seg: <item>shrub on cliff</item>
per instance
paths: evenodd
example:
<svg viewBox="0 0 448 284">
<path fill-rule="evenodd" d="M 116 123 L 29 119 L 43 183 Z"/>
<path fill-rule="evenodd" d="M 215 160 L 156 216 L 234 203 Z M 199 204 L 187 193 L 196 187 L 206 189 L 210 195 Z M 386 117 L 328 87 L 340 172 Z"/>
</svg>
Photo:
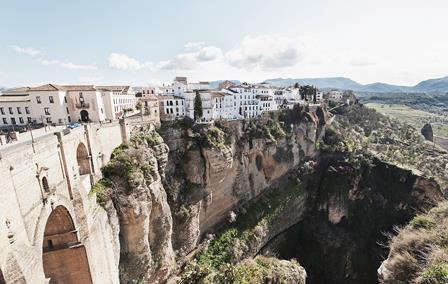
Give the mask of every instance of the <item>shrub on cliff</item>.
<svg viewBox="0 0 448 284">
<path fill-rule="evenodd" d="M 286 137 L 286 134 L 280 123 L 276 120 L 271 120 L 271 119 L 266 122 L 260 121 L 255 121 L 257 122 L 252 121 L 249 127 L 248 131 L 249 139 L 265 139 L 274 143 L 278 140 Z"/>
<path fill-rule="evenodd" d="M 231 144 L 230 134 L 225 132 L 220 128 L 215 126 L 208 126 L 206 127 L 202 127 L 201 129 L 197 130 L 195 135 L 197 143 L 201 146 L 207 148 L 211 148 L 222 149 Z"/>
<path fill-rule="evenodd" d="M 381 283 L 421 283 L 423 284 L 448 283 L 448 202 L 443 202 L 426 214 L 417 215 L 405 228 L 398 230 L 398 234 L 390 240 L 390 250 L 388 258 L 382 265 L 379 271 Z"/>
<path fill-rule="evenodd" d="M 93 185 L 89 193 L 89 196 L 96 194 L 96 200 L 98 204 L 99 205 L 104 208 L 108 200 L 110 199 L 109 195 L 108 188 L 110 188 L 111 184 L 110 180 L 103 178 Z"/>
</svg>

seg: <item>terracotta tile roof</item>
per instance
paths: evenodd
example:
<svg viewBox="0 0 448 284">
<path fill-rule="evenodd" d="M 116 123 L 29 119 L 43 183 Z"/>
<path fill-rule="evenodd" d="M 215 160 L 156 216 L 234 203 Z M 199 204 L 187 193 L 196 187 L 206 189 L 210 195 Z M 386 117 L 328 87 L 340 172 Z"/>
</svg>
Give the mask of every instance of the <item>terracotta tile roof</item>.
<svg viewBox="0 0 448 284">
<path fill-rule="evenodd" d="M 61 86 L 53 84 L 48 84 L 40 86 L 36 87 L 32 87 L 28 89 L 31 91 L 55 91 L 62 90 Z"/>
<path fill-rule="evenodd" d="M 15 94 L 19 93 L 23 94 L 28 92 L 30 88 L 28 87 L 19 87 L 21 88 L 17 88 L 5 90 L 2 92 L 5 94 Z"/>
<path fill-rule="evenodd" d="M 29 102 L 30 100 L 30 99 L 29 95 L 1 95 L 0 98 L 0 103 L 3 102 Z"/>
<path fill-rule="evenodd" d="M 96 91 L 96 89 L 94 85 L 64 85 L 60 87 L 65 91 Z"/>
<path fill-rule="evenodd" d="M 97 91 L 98 90 L 105 91 L 125 91 L 129 90 L 130 86 L 96 86 Z"/>
</svg>

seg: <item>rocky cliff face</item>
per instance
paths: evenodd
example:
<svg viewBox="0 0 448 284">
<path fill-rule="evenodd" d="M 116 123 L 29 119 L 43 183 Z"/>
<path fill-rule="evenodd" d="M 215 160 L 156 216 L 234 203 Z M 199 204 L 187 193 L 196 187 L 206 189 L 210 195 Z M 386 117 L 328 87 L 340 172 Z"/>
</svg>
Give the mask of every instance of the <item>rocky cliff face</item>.
<svg viewBox="0 0 448 284">
<path fill-rule="evenodd" d="M 377 243 L 388 241 L 382 233 L 392 232 L 395 225 L 406 224 L 415 214 L 416 210 L 425 210 L 443 198 L 448 179 L 444 176 L 448 155 L 441 150 L 427 145 L 415 130 L 385 118 L 360 106 L 336 109 L 333 118 L 324 107 L 311 112 L 301 108 L 274 113 L 254 121 L 217 122 L 213 125 L 193 125 L 187 120 L 162 125 L 157 131 L 144 127 L 135 129 L 129 144 L 117 148 L 109 164 L 103 168 L 104 178 L 93 189 L 108 212 L 111 222 L 118 220 L 116 231 L 121 246 L 120 273 L 123 282 L 142 281 L 158 283 L 179 281 L 183 283 L 304 283 L 307 274 L 309 283 L 377 283 L 376 271 L 388 250 Z M 307 272 L 299 264 L 290 258 L 298 259 Z"/>
<path fill-rule="evenodd" d="M 241 206 L 257 196 L 304 161 L 313 157 L 316 153 L 316 142 L 322 134 L 326 111 L 321 111 L 321 119 L 314 113 L 306 113 L 302 110 L 297 109 L 274 117 L 266 117 L 258 121 L 245 121 L 223 122 L 211 127 L 197 126 L 193 129 L 177 125 L 166 126 L 159 131 L 170 147 L 170 159 L 168 163 L 165 183 L 173 210 L 174 221 L 175 249 L 184 254 L 192 251 L 196 246 L 201 235 L 210 232 L 232 218 L 232 214 L 241 210 Z"/>
<path fill-rule="evenodd" d="M 114 151 L 110 163 L 102 169 L 104 178 L 92 190 L 98 194 L 99 202 L 107 209 L 111 222 L 118 218 L 119 224 L 120 261 L 120 276 L 122 282 L 145 281 L 152 283 L 162 283 L 188 259 L 190 254 L 200 247 L 201 238 L 230 222 L 234 222 L 238 214 L 246 214 L 248 202 L 256 198 L 264 198 L 264 205 L 271 206 L 272 197 L 263 197 L 262 193 L 268 188 L 279 187 L 283 200 L 276 198 L 277 205 L 292 209 L 272 211 L 270 215 L 284 215 L 283 222 L 272 223 L 272 216 L 266 216 L 265 222 L 258 222 L 259 216 L 252 216 L 252 224 L 255 228 L 246 225 L 246 229 L 256 233 L 245 241 L 236 243 L 235 253 L 232 257 L 235 264 L 248 257 L 254 256 L 274 236 L 301 218 L 305 207 L 302 203 L 305 199 L 297 186 L 297 176 L 288 173 L 316 154 L 316 142 L 323 132 L 326 116 L 326 110 L 320 110 L 320 116 L 298 108 L 254 121 L 221 122 L 214 125 L 188 125 L 183 121 L 164 126 L 157 132 L 147 127 L 135 128 L 129 145 L 122 145 Z M 296 274 L 290 279 L 303 278 L 303 269 L 297 264 L 286 261 L 268 260 L 279 268 L 295 267 Z M 265 259 L 244 262 L 238 269 L 265 263 Z M 291 189 L 296 191 L 298 197 L 285 202 L 290 196 Z M 266 277 L 282 278 L 274 273 Z M 291 188 L 283 188 L 292 184 Z"/>
<path fill-rule="evenodd" d="M 117 216 L 119 220 L 119 240 L 121 248 L 120 267 L 120 280 L 125 283 L 144 280 L 153 283 L 163 282 L 172 271 L 175 266 L 175 256 L 172 246 L 172 217 L 170 208 L 167 202 L 167 197 L 162 182 L 168 157 L 168 148 L 159 135 L 155 131 L 145 128 L 141 128 L 134 133 L 129 145 L 123 145 L 115 150 L 110 163 L 102 169 L 104 177 L 96 186 L 96 191 L 100 186 L 106 194 L 104 202 L 110 216 Z"/>
</svg>

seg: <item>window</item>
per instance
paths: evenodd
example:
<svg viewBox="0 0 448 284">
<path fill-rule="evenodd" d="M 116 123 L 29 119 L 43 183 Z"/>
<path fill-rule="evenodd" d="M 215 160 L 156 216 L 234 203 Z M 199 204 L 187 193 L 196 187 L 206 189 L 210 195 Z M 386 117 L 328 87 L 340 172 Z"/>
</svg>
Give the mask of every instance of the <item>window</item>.
<svg viewBox="0 0 448 284">
<path fill-rule="evenodd" d="M 8 123 L 6 118 L 3 118 L 3 124 L 7 125 Z"/>
<path fill-rule="evenodd" d="M 52 123 L 51 118 L 52 117 L 47 117 L 46 120 L 47 123 Z"/>
<path fill-rule="evenodd" d="M 24 122 L 23 117 L 19 117 L 19 121 L 22 125 Z"/>
<path fill-rule="evenodd" d="M 49 101 L 50 103 L 54 103 L 54 99 L 53 96 L 49 96 Z"/>
<path fill-rule="evenodd" d="M 11 118 L 11 122 L 14 126 L 16 123 L 16 122 L 15 118 Z"/>
<path fill-rule="evenodd" d="M 66 109 L 67 114 L 69 114 L 69 110 L 67 106 Z"/>
<path fill-rule="evenodd" d="M 41 100 L 40 96 L 36 96 L 36 100 L 38 104 L 41 104 Z"/>
<path fill-rule="evenodd" d="M 0 107 L 0 112 L 3 116 L 5 114 L 4 109 L 3 107 Z"/>
<path fill-rule="evenodd" d="M 12 114 L 13 114 L 13 108 L 11 107 L 9 107 L 9 113 Z"/>
<path fill-rule="evenodd" d="M 28 123 L 32 123 L 32 121 L 31 117 L 27 117 L 27 121 Z"/>
<path fill-rule="evenodd" d="M 18 114 L 22 114 L 21 108 L 19 107 L 17 107 L 17 110 Z"/>
<path fill-rule="evenodd" d="M 30 114 L 30 112 L 29 107 L 25 107 L 25 110 L 26 114 Z"/>
<path fill-rule="evenodd" d="M 43 177 L 42 180 L 42 186 L 45 192 L 49 192 L 50 191 L 48 181 L 46 177 Z"/>
<path fill-rule="evenodd" d="M 64 100 L 64 102 L 67 103 L 67 97 L 65 95 Z"/>
<path fill-rule="evenodd" d="M 71 117 L 69 116 L 67 117 L 69 124 L 71 121 Z"/>
<path fill-rule="evenodd" d="M 45 115 L 50 115 L 49 108 L 47 107 L 45 108 L 44 109 Z"/>
</svg>

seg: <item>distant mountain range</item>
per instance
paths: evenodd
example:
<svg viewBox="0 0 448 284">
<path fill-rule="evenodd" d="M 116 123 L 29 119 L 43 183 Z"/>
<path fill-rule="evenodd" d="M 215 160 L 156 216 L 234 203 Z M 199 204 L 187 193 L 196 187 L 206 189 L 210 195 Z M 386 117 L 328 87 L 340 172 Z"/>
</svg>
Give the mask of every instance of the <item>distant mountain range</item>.
<svg viewBox="0 0 448 284">
<path fill-rule="evenodd" d="M 363 92 L 388 93 L 401 92 L 448 92 L 448 76 L 442 78 L 425 80 L 414 86 L 407 86 L 393 85 L 379 82 L 377 83 L 368 84 L 364 85 L 348 78 L 340 77 L 318 78 L 305 78 L 299 79 L 283 78 L 279 78 L 264 80 L 274 86 L 283 87 L 292 85 L 297 82 L 302 85 L 313 85 L 319 88 L 325 89 L 329 89 L 333 88 L 338 89 L 349 89 L 354 91 Z"/>
</svg>

